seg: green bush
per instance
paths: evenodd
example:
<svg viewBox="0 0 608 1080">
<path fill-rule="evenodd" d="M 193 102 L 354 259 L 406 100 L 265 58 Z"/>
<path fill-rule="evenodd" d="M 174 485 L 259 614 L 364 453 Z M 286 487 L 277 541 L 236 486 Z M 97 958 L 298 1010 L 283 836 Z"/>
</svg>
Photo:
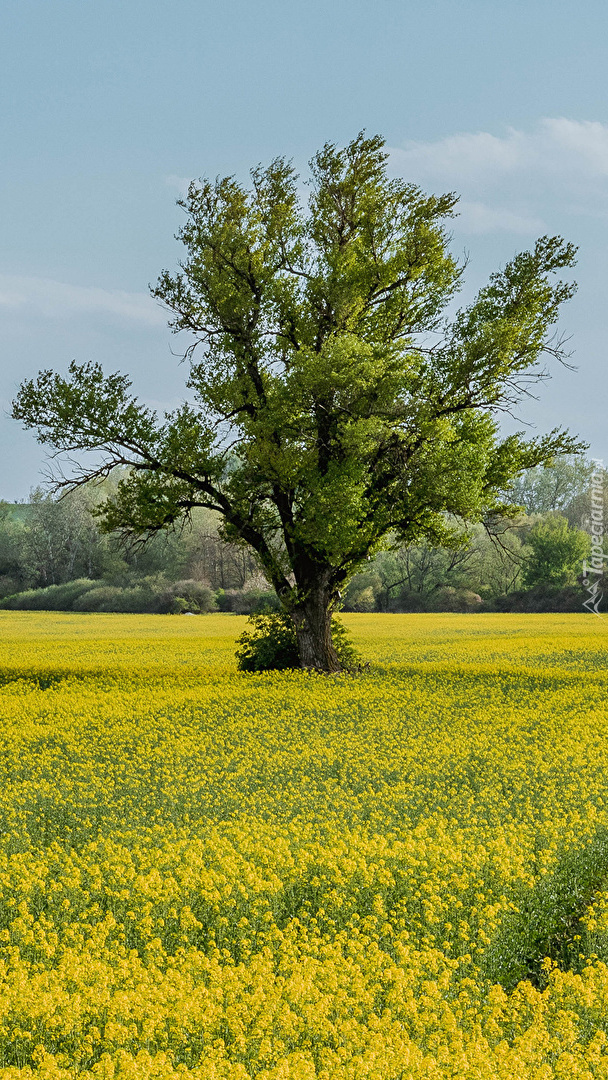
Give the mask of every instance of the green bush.
<svg viewBox="0 0 608 1080">
<path fill-rule="evenodd" d="M 162 590 L 156 601 L 155 610 L 160 612 L 175 613 L 179 614 L 188 611 L 196 614 L 209 612 L 217 610 L 214 593 L 208 585 L 193 579 L 188 579 L 175 582 Z"/>
<path fill-rule="evenodd" d="M 471 590 L 449 586 L 444 586 L 434 589 L 426 598 L 426 610 L 433 612 L 447 612 L 466 613 L 479 610 L 482 604 L 482 597 Z"/>
<path fill-rule="evenodd" d="M 579 585 L 562 588 L 549 585 L 539 585 L 531 589 L 519 590 L 497 597 L 485 608 L 502 612 L 527 613 L 541 613 L 582 612 L 583 604 L 588 595 Z"/>
<path fill-rule="evenodd" d="M 62 611 L 73 610 L 76 601 L 90 591 L 97 589 L 99 582 L 88 579 L 78 579 L 59 585 L 53 585 L 40 589 L 31 589 L 6 597 L 0 601 L 0 608 L 14 610 L 49 610 Z"/>
<path fill-rule="evenodd" d="M 86 612 L 109 612 L 121 610 L 120 605 L 120 598 L 124 590 L 117 587 L 98 586 L 82 594 L 74 601 L 72 609 L 75 611 Z"/>
<path fill-rule="evenodd" d="M 158 598 L 150 587 L 144 584 L 127 588 L 98 584 L 96 588 L 79 597 L 73 604 L 73 610 L 78 611 L 116 613 L 152 613 L 158 605 Z"/>
<path fill-rule="evenodd" d="M 275 591 L 271 589 L 252 588 L 247 590 L 233 589 L 220 589 L 216 595 L 217 604 L 220 611 L 240 614 L 253 615 L 270 613 L 280 610 L 280 602 Z"/>
<path fill-rule="evenodd" d="M 281 670 L 298 667 L 299 663 L 295 627 L 290 616 L 282 612 L 251 615 L 248 620 L 251 628 L 245 630 L 237 640 L 236 658 L 238 669 L 245 671 Z"/>
<path fill-rule="evenodd" d="M 182 597 L 175 597 L 170 608 L 170 614 L 196 614 L 200 613 L 192 610 L 192 606 L 187 600 Z"/>
<path fill-rule="evenodd" d="M 244 631 L 237 641 L 237 665 L 240 670 L 254 672 L 258 671 L 291 669 L 300 667 L 295 628 L 292 618 L 286 612 L 272 612 L 251 615 L 248 621 L 252 628 Z M 334 616 L 332 620 L 332 633 L 333 643 L 343 669 L 354 670 L 360 663 L 360 658 L 351 641 L 346 627 Z"/>
<path fill-rule="evenodd" d="M 160 575 L 151 575 L 132 584 L 121 587 L 87 579 L 81 579 L 41 589 L 35 589 L 13 595 L 0 601 L 0 607 L 15 610 L 55 610 L 89 612 L 140 613 L 179 613 L 185 611 L 200 613 L 216 610 L 214 594 L 208 586 L 196 580 L 169 582 Z"/>
</svg>

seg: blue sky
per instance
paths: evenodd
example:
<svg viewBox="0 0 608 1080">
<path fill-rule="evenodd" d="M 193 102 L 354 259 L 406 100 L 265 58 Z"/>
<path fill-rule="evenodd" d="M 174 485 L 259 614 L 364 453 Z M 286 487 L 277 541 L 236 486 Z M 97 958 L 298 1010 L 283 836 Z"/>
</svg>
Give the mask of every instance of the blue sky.
<svg viewBox="0 0 608 1080">
<path fill-rule="evenodd" d="M 43 478 L 43 450 L 6 415 L 19 380 L 43 367 L 65 368 L 71 359 L 95 360 L 130 373 L 138 394 L 163 409 L 181 400 L 184 376 L 163 311 L 148 298 L 147 288 L 163 267 L 175 267 L 180 248 L 173 238 L 182 218 L 174 202 L 187 177 L 233 173 L 245 178 L 249 167 L 283 153 L 302 167 L 324 141 L 346 142 L 362 128 L 384 134 L 391 149 L 391 169 L 433 191 L 456 190 L 462 195 L 461 214 L 454 226 L 454 249 L 469 258 L 467 296 L 493 270 L 544 232 L 560 233 L 580 245 L 577 298 L 565 309 L 561 328 L 570 335 L 577 371 L 561 370 L 520 413 L 538 431 L 564 424 L 588 440 L 593 454 L 608 460 L 606 350 L 608 335 L 608 112 L 606 91 L 608 12 L 605 3 L 509 2 L 314 0 L 209 3 L 204 0 L 4 0 L 0 58 L 0 498 L 21 499 Z"/>
</svg>

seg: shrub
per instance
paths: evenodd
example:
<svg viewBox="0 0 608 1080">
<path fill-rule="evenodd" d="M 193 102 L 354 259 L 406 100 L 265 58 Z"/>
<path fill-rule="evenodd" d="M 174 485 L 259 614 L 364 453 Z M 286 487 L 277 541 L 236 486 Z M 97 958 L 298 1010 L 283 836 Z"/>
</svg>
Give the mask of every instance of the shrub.
<svg viewBox="0 0 608 1080">
<path fill-rule="evenodd" d="M 270 589 L 251 588 L 247 590 L 230 589 L 226 590 L 219 590 L 216 597 L 219 610 L 239 614 L 254 615 L 280 611 L 280 602 L 274 590 Z"/>
<path fill-rule="evenodd" d="M 0 607 L 13 610 L 46 610 L 65 611 L 74 610 L 76 602 L 89 591 L 97 589 L 99 583 L 89 579 L 77 579 L 63 584 L 50 586 L 40 589 L 32 589 L 6 597 L 0 603 Z"/>
<path fill-rule="evenodd" d="M 182 597 L 177 597 L 173 600 L 169 614 L 196 614 L 199 612 L 193 612 L 191 609 L 191 605 L 187 600 Z"/>
<path fill-rule="evenodd" d="M 106 586 L 98 586 L 86 592 L 76 599 L 73 604 L 73 610 L 84 612 L 110 612 L 123 610 L 120 606 L 120 599 L 124 591 L 118 587 Z"/>
<path fill-rule="evenodd" d="M 335 616 L 332 619 L 332 638 L 340 663 L 344 670 L 352 671 L 361 666 L 361 658 L 353 643 L 349 632 L 340 619 Z"/>
<path fill-rule="evenodd" d="M 402 588 L 399 592 L 388 592 L 387 607 L 391 612 L 397 613 L 426 612 L 428 607 L 428 594 L 406 588 Z"/>
<path fill-rule="evenodd" d="M 214 593 L 208 585 L 193 579 L 187 579 L 172 583 L 169 587 L 164 589 L 158 598 L 156 610 L 160 612 L 181 613 L 188 611 L 195 613 L 207 613 L 217 609 Z"/>
<path fill-rule="evenodd" d="M 152 575 L 130 585 L 121 587 L 86 579 L 82 579 L 41 589 L 29 590 L 6 598 L 0 602 L 0 607 L 23 610 L 56 610 L 88 612 L 142 613 L 177 613 L 187 610 L 197 613 L 209 612 L 216 609 L 214 594 L 207 585 L 195 580 L 186 580 L 170 583 L 161 575 Z"/>
<path fill-rule="evenodd" d="M 348 605 L 350 610 L 357 612 L 373 612 L 376 608 L 376 601 L 373 588 L 370 584 L 368 586 L 358 591 L 351 594 L 348 599 Z"/>
<path fill-rule="evenodd" d="M 151 613 L 155 611 L 158 604 L 158 599 L 154 592 L 149 586 L 143 584 L 138 586 L 123 588 L 107 585 L 100 585 L 76 600 L 72 609 L 79 611 L 118 613 Z"/>
<path fill-rule="evenodd" d="M 434 590 L 428 597 L 427 611 L 465 613 L 478 610 L 482 604 L 482 599 L 480 595 L 468 589 L 445 586 Z"/>
<path fill-rule="evenodd" d="M 502 612 L 527 613 L 544 613 L 579 612 L 583 610 L 583 603 L 588 594 L 579 586 L 572 586 L 561 589 L 550 585 L 540 585 L 528 590 L 519 590 L 498 597 L 493 601 L 492 606 L 495 610 Z"/>
<path fill-rule="evenodd" d="M 245 630 L 237 640 L 236 658 L 238 669 L 245 671 L 282 670 L 299 666 L 295 627 L 290 616 L 282 612 L 251 615 L 248 621 L 252 628 Z"/>
<path fill-rule="evenodd" d="M 248 621 L 251 625 L 251 629 L 246 629 L 237 641 L 238 647 L 236 653 L 237 665 L 240 670 L 254 672 L 258 671 L 291 669 L 300 667 L 295 628 L 293 621 L 287 613 L 283 611 L 251 615 Z M 332 620 L 332 638 L 342 667 L 346 670 L 353 670 L 361 661 L 351 641 L 346 627 L 334 616 Z"/>
<path fill-rule="evenodd" d="M 404 589 L 389 599 L 389 609 L 394 612 L 429 612 L 438 613 L 442 612 L 467 613 L 484 609 L 483 600 L 480 595 L 472 590 L 450 586 L 442 586 L 428 591 L 416 591 Z"/>
</svg>

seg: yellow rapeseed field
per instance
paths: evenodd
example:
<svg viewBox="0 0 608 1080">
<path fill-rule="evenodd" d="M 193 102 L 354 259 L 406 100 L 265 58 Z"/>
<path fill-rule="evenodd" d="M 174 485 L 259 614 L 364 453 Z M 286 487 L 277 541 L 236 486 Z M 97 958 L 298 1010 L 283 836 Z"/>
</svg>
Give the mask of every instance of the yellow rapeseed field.
<svg viewBox="0 0 608 1080">
<path fill-rule="evenodd" d="M 233 644 L 245 621 L 235 616 L 170 617 L 1 612 L 0 1078 L 163 1080 L 541 1080 L 608 1076 L 608 627 L 591 615 L 364 615 L 344 617 L 371 669 L 358 676 L 322 677 L 300 672 L 253 675 L 236 672 Z"/>
</svg>

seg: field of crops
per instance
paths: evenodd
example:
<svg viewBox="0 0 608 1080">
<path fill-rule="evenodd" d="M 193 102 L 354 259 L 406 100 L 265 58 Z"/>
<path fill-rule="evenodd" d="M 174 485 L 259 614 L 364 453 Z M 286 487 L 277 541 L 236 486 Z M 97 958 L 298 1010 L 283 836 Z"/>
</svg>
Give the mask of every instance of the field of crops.
<svg viewBox="0 0 608 1080">
<path fill-rule="evenodd" d="M 588 615 L 364 615 L 344 617 L 371 669 L 361 675 L 326 678 L 303 673 L 237 674 L 232 652 L 245 620 L 231 615 L 188 617 L 1 613 L 0 1078 L 166 1080 L 446 1080 L 608 1078 L 608 624 Z"/>
</svg>

